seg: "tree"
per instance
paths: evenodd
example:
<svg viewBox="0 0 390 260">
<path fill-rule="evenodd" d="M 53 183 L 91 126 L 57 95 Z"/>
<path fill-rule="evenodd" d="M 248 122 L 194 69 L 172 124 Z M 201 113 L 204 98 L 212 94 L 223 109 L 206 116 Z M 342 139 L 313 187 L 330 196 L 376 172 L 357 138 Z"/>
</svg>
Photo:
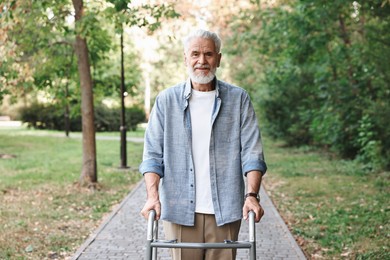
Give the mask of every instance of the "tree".
<svg viewBox="0 0 390 260">
<path fill-rule="evenodd" d="M 151 33 L 161 25 L 160 19 L 164 17 L 176 17 L 177 15 L 171 5 L 151 6 L 153 5 L 143 5 L 142 8 L 129 6 L 130 2 L 126 0 L 117 1 L 110 1 L 114 6 L 114 8 L 107 9 L 108 16 L 113 18 L 114 20 L 116 32 L 120 34 L 121 72 L 120 96 L 121 102 L 121 116 L 120 139 L 120 154 L 121 159 L 120 168 L 127 168 L 127 144 L 126 137 L 125 106 L 124 100 L 125 96 L 125 80 L 124 57 L 124 48 L 123 44 L 124 38 L 124 26 L 133 26 L 146 27 Z M 149 10 L 151 14 L 145 14 L 143 10 Z"/>
<path fill-rule="evenodd" d="M 21 97 L 29 103 L 36 97 L 36 93 L 40 91 L 47 93 L 48 101 L 58 103 L 67 103 L 68 99 L 72 99 L 75 97 L 67 98 L 66 96 L 67 89 L 71 96 L 74 91 L 76 77 L 75 68 L 73 64 L 74 51 L 73 46 L 74 39 L 70 36 L 73 31 L 70 25 L 66 21 L 66 17 L 70 17 L 70 11 L 66 1 L 4 1 L 0 18 L 0 28 L 1 34 L 4 38 L 4 44 L 1 44 L 4 50 L 2 57 L 5 62 L 1 62 L 0 75 L 0 79 L 3 91 L 15 100 Z M 0 93 L 0 102 L 2 97 Z"/>
<path fill-rule="evenodd" d="M 80 93 L 81 97 L 81 104 L 83 139 L 83 162 L 80 183 L 93 187 L 97 181 L 95 132 L 94 125 L 94 94 L 102 95 L 118 93 L 120 83 L 119 74 L 114 75 L 115 71 L 114 60 L 105 60 L 106 54 L 110 51 L 114 52 L 114 45 L 110 39 L 116 35 L 106 33 L 114 28 L 119 29 L 118 25 L 144 27 L 151 32 L 160 26 L 162 19 L 176 16 L 172 5 L 166 4 L 157 5 L 143 4 L 138 6 L 132 5 L 130 0 L 98 2 L 88 2 L 86 7 L 83 1 L 56 0 L 34 1 L 17 1 L 7 0 L 0 5 L 1 14 L 0 39 L 6 43 L 0 47 L 4 54 L 0 69 L 0 100 L 5 93 L 16 96 L 20 93 L 34 92 L 41 89 L 50 94 L 51 102 L 68 104 L 69 100 L 74 100 L 77 108 L 79 98 L 73 95 Z M 136 60 L 128 62 L 123 66 L 133 69 L 128 73 L 130 80 L 123 83 L 130 85 L 126 90 L 131 94 L 139 76 Z M 72 73 L 75 68 L 73 61 L 73 52 L 77 55 L 78 73 Z M 76 25 L 71 22 L 72 4 L 75 11 Z M 101 20 L 105 21 L 104 26 L 99 26 Z M 80 89 L 76 88 L 78 79 L 80 83 Z M 110 55 L 115 57 L 120 55 Z"/>
<path fill-rule="evenodd" d="M 121 104 L 122 108 L 121 117 L 121 167 L 127 167 L 126 137 L 126 133 L 124 107 L 124 96 L 125 89 L 124 66 L 123 43 L 123 30 L 124 24 L 131 26 L 147 27 L 149 31 L 153 31 L 159 27 L 161 23 L 161 19 L 165 17 L 173 17 L 178 16 L 171 5 L 143 5 L 140 7 L 130 7 L 131 0 L 117 0 L 115 1 L 109 0 L 114 6 L 114 8 L 106 8 L 106 14 L 110 17 L 114 17 L 116 31 L 119 32 L 121 41 L 120 45 L 121 57 Z M 80 35 L 76 35 L 76 51 L 79 57 L 79 70 L 82 93 L 82 98 L 83 144 L 88 146 L 83 150 L 83 169 L 81 178 L 81 182 L 90 183 L 97 182 L 96 171 L 96 153 L 94 132 L 93 123 L 93 110 L 92 87 L 92 80 L 88 60 L 88 50 L 86 41 Z M 75 7 L 76 15 L 76 24 L 82 18 L 83 8 L 83 0 L 72 0 Z M 86 74 L 84 77 L 81 76 L 82 72 Z M 89 117 L 85 121 L 84 117 Z M 84 128 L 88 129 L 85 133 Z M 94 158 L 94 164 L 91 163 Z"/>
<path fill-rule="evenodd" d="M 83 185 L 90 185 L 97 182 L 97 172 L 96 147 L 94 121 L 94 108 L 93 101 L 92 80 L 89 59 L 89 53 L 86 39 L 83 37 L 81 27 L 84 14 L 84 7 L 83 0 L 72 0 L 75 11 L 76 30 L 77 32 L 75 45 L 75 49 L 78 59 L 78 68 L 80 79 L 81 94 L 82 128 L 83 153 L 82 168 L 80 182 Z"/>
<path fill-rule="evenodd" d="M 228 46 L 229 52 L 246 57 L 245 62 L 238 63 L 237 70 L 233 71 L 236 78 L 243 86 L 250 86 L 253 97 L 259 97 L 261 107 L 271 135 L 286 140 L 289 145 L 315 145 L 327 148 L 346 158 L 358 159 L 364 162 L 368 169 L 389 168 L 390 154 L 385 147 L 389 146 L 389 132 L 384 130 L 390 122 L 382 115 L 389 113 L 390 107 L 387 101 L 390 97 L 389 86 L 386 82 L 389 77 L 389 63 L 384 61 L 383 57 L 389 54 L 389 26 L 390 18 L 388 1 L 313 1 L 277 1 L 271 6 L 256 4 L 253 9 L 242 13 L 233 23 L 233 36 Z M 236 50 L 243 50 L 240 54 Z"/>
</svg>

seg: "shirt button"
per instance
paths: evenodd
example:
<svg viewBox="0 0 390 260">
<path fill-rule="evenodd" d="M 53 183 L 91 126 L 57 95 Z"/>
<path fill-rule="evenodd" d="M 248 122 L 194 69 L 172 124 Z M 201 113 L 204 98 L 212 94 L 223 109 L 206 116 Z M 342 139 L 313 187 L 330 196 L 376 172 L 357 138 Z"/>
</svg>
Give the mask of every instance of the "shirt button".
<svg viewBox="0 0 390 260">
<path fill-rule="evenodd" d="M 190 202 L 191 203 L 193 203 L 192 199 Z"/>
<path fill-rule="evenodd" d="M 189 186 L 193 187 L 195 185 L 192 184 Z"/>
<path fill-rule="evenodd" d="M 190 171 L 192 172 L 193 170 L 191 167 Z"/>
</svg>

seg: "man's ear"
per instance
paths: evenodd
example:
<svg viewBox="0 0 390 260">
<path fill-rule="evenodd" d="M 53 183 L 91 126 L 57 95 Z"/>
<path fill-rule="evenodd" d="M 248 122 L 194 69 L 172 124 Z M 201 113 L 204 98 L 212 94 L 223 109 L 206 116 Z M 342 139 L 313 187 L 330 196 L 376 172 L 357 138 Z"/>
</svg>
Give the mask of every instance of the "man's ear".
<svg viewBox="0 0 390 260">
<path fill-rule="evenodd" d="M 219 52 L 218 57 L 217 67 L 220 67 L 221 57 L 222 59 L 222 54 L 220 53 Z"/>
</svg>

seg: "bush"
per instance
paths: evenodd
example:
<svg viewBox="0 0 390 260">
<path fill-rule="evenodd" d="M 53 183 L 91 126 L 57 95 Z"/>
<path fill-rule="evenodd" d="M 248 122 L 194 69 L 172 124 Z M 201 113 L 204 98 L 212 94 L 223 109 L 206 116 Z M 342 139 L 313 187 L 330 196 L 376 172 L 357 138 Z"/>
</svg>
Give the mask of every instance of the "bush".
<svg viewBox="0 0 390 260">
<path fill-rule="evenodd" d="M 95 108 L 95 123 L 96 131 L 119 131 L 121 124 L 121 109 L 117 108 L 113 109 L 108 108 L 105 106 L 99 106 Z M 132 107 L 130 108 L 126 108 L 125 113 L 126 118 L 125 119 L 126 126 L 127 130 L 135 131 L 138 124 L 145 121 L 145 113 L 141 108 L 137 107 Z"/>
<path fill-rule="evenodd" d="M 249 23 L 243 20 L 233 24 L 233 34 L 224 49 L 237 56 L 237 69 L 232 71 L 232 76 L 238 84 L 258 93 L 264 93 L 255 101 L 264 116 L 270 136 L 282 139 L 289 145 L 301 146 L 312 145 L 326 148 L 344 158 L 357 160 L 364 163 L 366 169 L 375 171 L 390 170 L 390 132 L 388 128 L 390 121 L 390 90 L 388 82 L 390 77 L 390 67 L 383 57 L 390 56 L 390 46 L 385 44 L 388 40 L 390 19 L 387 14 L 390 10 L 390 6 L 375 5 L 366 3 L 359 5 L 359 16 L 364 13 L 364 23 L 349 14 L 357 2 L 341 1 L 318 8 L 317 3 L 322 1 L 293 1 L 288 5 L 283 5 L 270 8 L 255 8 L 247 13 L 245 17 L 253 17 Z M 251 76 L 248 72 L 252 72 L 255 77 Z"/>
<path fill-rule="evenodd" d="M 21 120 L 29 126 L 36 129 L 65 130 L 65 112 L 64 108 L 54 104 L 45 104 L 35 103 L 28 107 L 25 107 L 20 110 Z M 97 132 L 112 131 L 119 131 L 121 123 L 121 109 L 117 108 L 109 108 L 103 105 L 95 106 L 95 129 Z M 145 121 L 145 113 L 140 107 L 132 107 L 130 108 L 126 108 L 125 112 L 126 118 L 126 129 L 132 131 L 136 130 L 138 124 Z M 81 117 L 80 113 L 70 114 L 70 131 L 81 131 Z"/>
<path fill-rule="evenodd" d="M 26 107 L 22 107 L 20 110 L 20 117 L 22 122 L 27 123 L 28 127 L 31 127 L 37 129 L 61 130 L 65 130 L 65 110 L 57 105 L 47 104 L 34 103 L 30 106 Z M 71 131 L 79 131 L 81 128 L 81 122 L 80 118 L 71 118 L 70 127 Z"/>
</svg>

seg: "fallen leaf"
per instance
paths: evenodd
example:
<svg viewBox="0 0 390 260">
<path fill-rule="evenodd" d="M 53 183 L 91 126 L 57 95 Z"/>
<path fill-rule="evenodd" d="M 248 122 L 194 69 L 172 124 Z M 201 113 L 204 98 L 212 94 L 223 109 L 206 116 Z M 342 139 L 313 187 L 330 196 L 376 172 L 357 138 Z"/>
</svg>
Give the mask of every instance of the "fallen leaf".
<svg viewBox="0 0 390 260">
<path fill-rule="evenodd" d="M 340 255 L 343 257 L 347 257 L 352 253 L 348 251 L 349 252 L 345 252 Z"/>
<path fill-rule="evenodd" d="M 25 249 L 25 250 L 27 253 L 31 253 L 33 250 L 33 246 L 32 245 L 28 245 Z"/>
</svg>

